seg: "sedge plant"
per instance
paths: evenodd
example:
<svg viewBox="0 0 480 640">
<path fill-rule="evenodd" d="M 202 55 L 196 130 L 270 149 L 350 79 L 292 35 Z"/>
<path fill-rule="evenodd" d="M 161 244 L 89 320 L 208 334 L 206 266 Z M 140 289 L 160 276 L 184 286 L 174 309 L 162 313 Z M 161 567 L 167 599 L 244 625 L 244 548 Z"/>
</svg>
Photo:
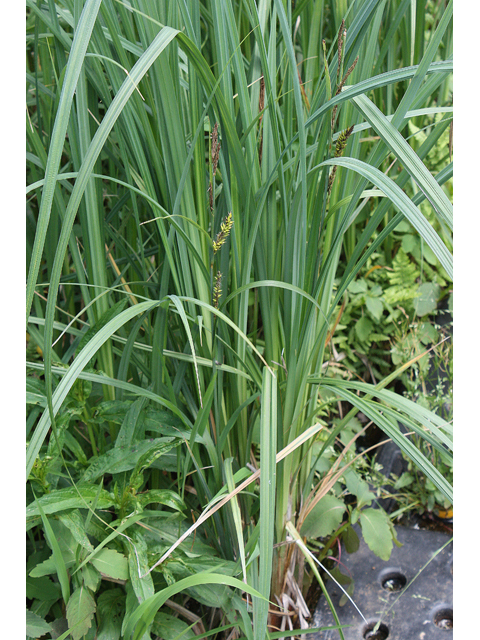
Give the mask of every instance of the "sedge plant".
<svg viewBox="0 0 480 640">
<path fill-rule="evenodd" d="M 319 483 L 314 475 L 321 394 L 348 404 L 379 426 L 449 500 L 453 489 L 426 455 L 398 426 L 400 421 L 445 459 L 452 457 L 452 427 L 428 410 L 388 390 L 395 373 L 374 385 L 329 374 L 331 335 L 346 290 L 378 247 L 387 246 L 390 233 L 405 218 L 435 255 L 442 273 L 452 280 L 452 205 L 442 186 L 453 174 L 450 161 L 434 176 L 422 162 L 451 122 L 451 2 L 372 0 L 364 2 L 217 0 L 147 2 L 143 0 L 27 1 L 27 251 L 28 255 L 27 326 L 30 342 L 42 352 L 28 363 L 27 474 L 31 581 L 54 575 L 55 607 L 35 598 L 30 623 L 43 628 L 65 618 L 73 638 L 100 637 L 151 638 L 170 626 L 190 638 L 194 623 L 260 640 L 286 625 L 282 598 L 292 587 L 293 564 L 302 556 L 287 527 L 301 537 L 303 524 L 347 468 L 337 467 Z M 186 613 L 174 596 L 180 593 L 222 613 L 182 622 L 166 612 Z M 415 151 L 403 135 L 410 119 L 418 126 L 440 113 L 429 135 Z M 348 423 L 348 415 L 331 432 L 331 443 Z"/>
</svg>

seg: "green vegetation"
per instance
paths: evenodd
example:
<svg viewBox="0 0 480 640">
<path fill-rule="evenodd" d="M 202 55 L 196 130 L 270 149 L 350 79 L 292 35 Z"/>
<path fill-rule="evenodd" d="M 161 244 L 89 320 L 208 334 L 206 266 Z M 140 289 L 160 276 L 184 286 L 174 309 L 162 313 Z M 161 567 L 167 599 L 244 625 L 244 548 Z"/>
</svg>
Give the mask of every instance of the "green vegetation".
<svg viewBox="0 0 480 640">
<path fill-rule="evenodd" d="M 393 0 L 338 1 L 316 0 L 206 0 L 147 2 L 140 0 L 27 0 L 27 536 L 27 637 L 148 640 L 198 637 L 263 639 L 307 625 L 302 603 L 313 580 L 323 581 L 302 540 L 323 560 L 332 554 L 339 536 L 352 553 L 359 540 L 352 525 L 359 521 L 365 541 L 381 558 L 388 558 L 396 536 L 389 516 L 374 505 L 369 457 L 356 444 L 372 423 L 395 441 L 409 459 L 417 489 L 451 504 L 452 425 L 439 397 L 418 402 L 429 347 L 450 367 L 451 353 L 441 341 L 434 317 L 438 304 L 452 295 L 452 2 Z M 401 380 L 407 393 L 395 393 L 393 385 Z"/>
</svg>

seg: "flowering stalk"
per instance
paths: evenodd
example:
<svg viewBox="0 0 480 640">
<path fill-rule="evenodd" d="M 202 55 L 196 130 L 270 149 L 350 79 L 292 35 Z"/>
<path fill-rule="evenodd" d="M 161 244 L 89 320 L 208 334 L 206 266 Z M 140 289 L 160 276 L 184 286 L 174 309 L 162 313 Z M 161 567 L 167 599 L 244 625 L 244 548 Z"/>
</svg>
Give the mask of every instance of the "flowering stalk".
<svg viewBox="0 0 480 640">
<path fill-rule="evenodd" d="M 221 228 L 213 242 L 213 247 L 214 255 L 219 251 L 221 247 L 225 242 L 229 235 L 233 224 L 232 214 L 233 213 L 229 212 L 221 224 Z"/>
<path fill-rule="evenodd" d="M 334 157 L 341 157 L 344 151 L 349 137 L 353 131 L 354 125 L 341 132 L 337 140 L 336 145 Z M 329 177 L 328 188 L 328 195 L 330 195 L 337 169 L 337 167 L 335 164 Z"/>
</svg>

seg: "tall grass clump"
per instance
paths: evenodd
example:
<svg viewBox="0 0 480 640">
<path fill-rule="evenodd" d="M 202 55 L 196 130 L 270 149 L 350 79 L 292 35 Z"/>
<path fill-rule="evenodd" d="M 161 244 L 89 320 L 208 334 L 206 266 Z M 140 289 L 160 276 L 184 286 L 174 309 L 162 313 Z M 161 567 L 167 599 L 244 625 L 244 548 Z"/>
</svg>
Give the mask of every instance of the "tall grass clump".
<svg viewBox="0 0 480 640">
<path fill-rule="evenodd" d="M 352 463 L 347 454 L 323 476 L 317 472 L 318 456 L 342 434 L 350 416 L 359 411 L 386 433 L 449 500 L 453 489 L 416 443 L 423 439 L 443 460 L 452 457 L 452 427 L 431 412 L 388 389 L 397 372 L 374 385 L 330 374 L 331 341 L 348 288 L 377 249 L 389 250 L 390 233 L 405 218 L 433 253 L 442 276 L 452 281 L 452 205 L 443 187 L 453 173 L 449 158 L 434 176 L 424 161 L 451 122 L 452 2 L 384 0 L 345 1 L 221 0 L 146 2 L 142 0 L 27 1 L 27 254 L 27 329 L 31 346 L 27 382 L 27 516 L 31 638 L 39 628 L 55 637 L 121 638 L 187 637 L 216 628 L 219 637 L 265 638 L 285 625 L 284 609 L 302 580 L 304 558 L 299 545 L 321 502 Z M 352 410 L 324 437 L 323 408 L 341 401 Z M 429 133 L 421 145 L 408 138 L 408 122 Z M 187 610 L 178 593 L 199 603 Z M 400 422 L 419 438 L 403 434 Z"/>
</svg>

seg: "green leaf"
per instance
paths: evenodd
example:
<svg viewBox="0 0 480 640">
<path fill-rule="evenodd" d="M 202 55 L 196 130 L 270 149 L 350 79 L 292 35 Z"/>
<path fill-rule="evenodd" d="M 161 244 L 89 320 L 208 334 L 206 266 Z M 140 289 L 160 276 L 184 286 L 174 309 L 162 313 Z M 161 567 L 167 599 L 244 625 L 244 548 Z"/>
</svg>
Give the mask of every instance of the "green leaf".
<svg viewBox="0 0 480 640">
<path fill-rule="evenodd" d="M 301 529 L 301 535 L 310 538 L 325 537 L 332 533 L 341 524 L 346 507 L 343 501 L 331 495 L 326 495 L 319 501 L 305 519 Z"/>
<path fill-rule="evenodd" d="M 148 439 L 125 446 L 116 447 L 104 454 L 93 459 L 91 464 L 82 477 L 82 482 L 91 482 L 106 473 L 114 474 L 119 473 L 133 469 L 150 455 L 157 457 L 167 452 L 178 443 L 170 436 L 169 438 Z"/>
<path fill-rule="evenodd" d="M 432 313 L 437 307 L 437 302 L 440 296 L 441 290 L 439 285 L 435 283 L 423 283 L 418 288 L 418 296 L 413 301 L 413 305 L 416 313 L 419 317 Z"/>
<path fill-rule="evenodd" d="M 342 540 L 346 549 L 347 553 L 353 553 L 359 549 L 359 538 L 357 533 L 353 527 L 349 526 L 342 534 Z"/>
<path fill-rule="evenodd" d="M 142 410 L 145 403 L 146 398 L 138 398 L 131 406 L 126 414 L 116 440 L 115 444 L 115 448 L 132 445 L 137 440 L 142 440 L 144 436 L 143 430 L 145 414 Z"/>
<path fill-rule="evenodd" d="M 347 290 L 352 293 L 355 294 L 366 293 L 368 290 L 368 286 L 365 280 L 363 279 L 358 279 L 353 281 L 348 285 Z"/>
<path fill-rule="evenodd" d="M 155 594 L 155 590 L 152 573 L 146 573 L 150 570 L 147 552 L 148 547 L 142 535 L 138 532 L 133 532 L 132 537 L 132 541 L 129 545 L 128 558 L 128 565 L 131 585 L 139 603 L 144 601 Z"/>
<path fill-rule="evenodd" d="M 428 199 L 439 216 L 451 229 L 453 225 L 453 214 L 452 205 L 441 187 L 435 180 L 422 161 L 395 127 L 366 95 L 361 95 L 353 98 L 353 102 L 391 150 L 415 181 Z"/>
<path fill-rule="evenodd" d="M 362 316 L 359 320 L 355 325 L 355 332 L 358 338 L 363 342 L 367 342 L 373 329 L 373 325 L 370 319 L 366 316 Z"/>
<path fill-rule="evenodd" d="M 58 583 L 54 583 L 51 579 L 45 576 L 41 577 L 31 577 L 29 574 L 26 579 L 26 597 L 32 600 L 36 599 L 42 601 L 55 600 L 61 597 L 61 593 L 60 588 Z"/>
<path fill-rule="evenodd" d="M 125 609 L 125 595 L 121 588 L 114 588 L 103 592 L 98 596 L 97 603 L 97 620 L 99 620 L 99 624 L 97 632 L 97 640 L 119 640 L 121 632 L 122 615 Z"/>
<path fill-rule="evenodd" d="M 245 591 L 251 596 L 262 597 L 260 593 L 249 585 L 235 578 L 225 575 L 203 572 L 186 578 L 185 578 L 160 591 L 142 603 L 129 617 L 124 629 L 124 637 L 130 639 L 134 631 L 133 640 L 140 640 L 145 632 L 153 621 L 157 612 L 167 599 L 178 593 L 190 588 L 209 584 L 228 585 L 241 591 Z"/>
<path fill-rule="evenodd" d="M 453 257 L 438 234 L 419 209 L 394 181 L 376 168 L 356 158 L 348 157 L 339 157 L 326 160 L 317 166 L 336 165 L 354 170 L 377 186 L 392 202 L 395 206 L 410 222 L 433 251 L 444 268 L 449 278 L 453 281 Z"/>
<path fill-rule="evenodd" d="M 135 476 L 152 465 L 157 459 L 179 444 L 179 440 L 171 438 L 163 438 L 153 439 L 144 441 L 150 445 L 143 454 L 139 458 L 137 462 L 129 484 L 133 484 L 133 480 Z"/>
<path fill-rule="evenodd" d="M 62 597 L 65 603 L 69 603 L 70 593 L 70 584 L 65 561 L 60 544 L 65 542 L 60 538 L 58 541 L 56 533 L 53 528 L 54 525 L 63 526 L 61 523 L 55 522 L 50 523 L 40 504 L 40 500 L 35 499 L 36 506 L 42 519 L 46 538 L 49 545 L 52 550 L 52 559 L 60 584 L 62 593 Z M 29 573 L 34 577 L 33 572 Z"/>
<path fill-rule="evenodd" d="M 38 503 L 42 508 L 45 514 L 51 514 L 73 508 L 86 508 L 94 502 L 97 496 L 98 491 L 98 487 L 93 485 L 87 486 L 79 486 L 75 487 L 71 487 L 57 490 L 45 495 L 38 499 Z M 97 503 L 97 508 L 104 509 L 113 505 L 113 499 L 107 491 L 101 490 Z M 33 501 L 26 509 L 27 518 L 41 514 L 39 508 Z"/>
<path fill-rule="evenodd" d="M 39 638 L 47 633 L 52 631 L 51 625 L 49 624 L 42 618 L 33 612 L 27 609 L 26 614 L 26 635 L 32 638 Z"/>
<path fill-rule="evenodd" d="M 160 612 L 156 614 L 152 627 L 152 633 L 164 640 L 176 640 L 179 636 L 183 640 L 195 639 L 196 635 L 190 628 L 190 625 L 176 617 L 166 613 Z"/>
<path fill-rule="evenodd" d="M 369 508 L 362 510 L 360 516 L 360 520 L 363 537 L 370 550 L 383 560 L 387 561 L 390 557 L 393 546 L 391 526 L 388 515 L 382 509 Z"/>
<path fill-rule="evenodd" d="M 82 517 L 79 512 L 75 510 L 68 513 L 63 514 L 59 516 L 60 520 L 70 531 L 76 542 L 89 551 L 93 551 L 93 547 L 85 531 L 85 524 Z"/>
<path fill-rule="evenodd" d="M 104 421 L 113 422 L 117 424 L 121 424 L 133 402 L 131 401 L 124 401 L 115 400 L 111 401 L 103 401 L 95 408 L 94 421 L 100 423 Z"/>
<path fill-rule="evenodd" d="M 114 550 L 103 548 L 97 553 L 95 555 L 90 561 L 96 569 L 106 576 L 117 579 L 127 580 L 129 575 L 127 558 L 123 555 Z"/>
<path fill-rule="evenodd" d="M 177 493 L 173 491 L 164 489 L 166 490 L 150 490 L 137 495 L 136 497 L 141 506 L 144 507 L 149 504 L 155 503 L 158 504 L 162 504 L 178 511 L 183 511 L 186 509 L 186 505 Z"/>
<path fill-rule="evenodd" d="M 383 313 L 383 303 L 381 299 L 377 297 L 373 297 L 367 296 L 366 299 L 366 306 L 371 315 L 378 321 L 380 321 L 382 317 Z"/>
<path fill-rule="evenodd" d="M 121 632 L 122 623 L 120 617 L 109 618 L 111 617 L 103 617 L 97 631 L 96 640 L 119 640 Z"/>
<path fill-rule="evenodd" d="M 411 234 L 405 234 L 402 238 L 401 242 L 401 246 L 404 252 L 408 254 L 413 253 L 415 249 L 419 247 L 420 242 L 418 237 Z M 397 228 L 398 231 L 398 225 Z"/>
<path fill-rule="evenodd" d="M 71 636 L 73 640 L 80 640 L 88 631 L 91 626 L 96 607 L 94 599 L 88 590 L 82 586 L 74 591 L 69 600 L 66 611 L 66 615 L 68 622 Z"/>
<path fill-rule="evenodd" d="M 88 588 L 92 593 L 95 593 L 99 587 L 101 582 L 101 576 L 99 571 L 95 567 L 88 563 L 82 567 L 81 572 L 83 582 L 84 586 Z"/>
<path fill-rule="evenodd" d="M 80 352 L 90 340 L 102 328 L 112 319 L 116 317 L 124 308 L 127 302 L 127 298 L 123 298 L 106 311 L 93 326 L 89 328 L 83 336 L 77 348 L 77 352 Z"/>
<path fill-rule="evenodd" d="M 348 491 L 357 497 L 357 508 L 360 509 L 366 505 L 370 505 L 375 496 L 369 489 L 368 483 L 359 477 L 357 473 L 350 467 L 344 472 L 344 477 Z"/>
<path fill-rule="evenodd" d="M 61 91 L 60 99 L 55 117 L 55 121 L 51 137 L 45 175 L 45 182 L 40 206 L 39 217 L 31 259 L 27 285 L 27 321 L 29 316 L 41 262 L 50 217 L 57 177 L 65 140 L 73 98 L 90 38 L 100 6 L 102 0 L 90 0 L 85 5 L 75 31 L 75 35 L 69 52 L 68 61 Z"/>
</svg>

